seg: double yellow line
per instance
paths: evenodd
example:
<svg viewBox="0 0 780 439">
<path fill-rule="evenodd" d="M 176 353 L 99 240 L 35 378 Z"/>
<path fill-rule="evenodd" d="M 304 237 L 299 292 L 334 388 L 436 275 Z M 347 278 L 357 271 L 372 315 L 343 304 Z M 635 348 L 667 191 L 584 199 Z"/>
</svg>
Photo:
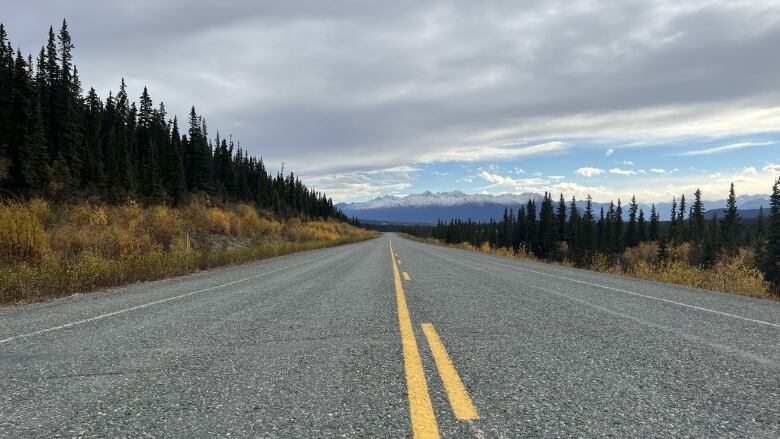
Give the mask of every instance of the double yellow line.
<svg viewBox="0 0 780 439">
<path fill-rule="evenodd" d="M 413 435 L 416 439 L 425 438 L 439 438 L 438 427 L 433 408 L 419 351 L 417 344 L 393 247 L 390 242 L 390 251 L 393 269 L 400 331 L 401 336 L 410 413 Z M 432 352 L 435 362 L 456 417 L 462 420 L 472 420 L 480 418 L 461 380 L 434 327 L 429 323 L 424 323 L 422 327 Z"/>
</svg>

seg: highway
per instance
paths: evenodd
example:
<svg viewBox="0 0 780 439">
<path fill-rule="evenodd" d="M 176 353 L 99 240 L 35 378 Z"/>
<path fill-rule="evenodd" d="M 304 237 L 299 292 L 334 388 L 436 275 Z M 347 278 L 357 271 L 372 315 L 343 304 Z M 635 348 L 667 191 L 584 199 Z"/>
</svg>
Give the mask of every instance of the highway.
<svg viewBox="0 0 780 439">
<path fill-rule="evenodd" d="M 461 437 L 465 438 L 568 437 L 780 437 L 780 303 L 668 285 L 418 243 L 391 233 L 369 241 L 270 259 L 249 264 L 54 301 L 0 309 L 0 436 L 11 438 L 42 437 Z"/>
</svg>

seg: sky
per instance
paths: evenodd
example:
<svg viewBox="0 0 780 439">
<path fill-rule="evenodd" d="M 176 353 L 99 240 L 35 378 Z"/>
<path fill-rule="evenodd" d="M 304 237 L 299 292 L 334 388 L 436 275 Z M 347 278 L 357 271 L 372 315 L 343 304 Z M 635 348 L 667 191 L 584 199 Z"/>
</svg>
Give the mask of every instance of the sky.
<svg viewBox="0 0 780 439">
<path fill-rule="evenodd" d="M 211 134 L 232 135 L 272 168 L 297 172 L 306 183 L 341 201 L 360 201 L 383 195 L 458 190 L 469 193 L 551 192 L 603 201 L 634 195 L 643 202 L 668 201 L 674 196 L 701 188 L 705 199 L 724 199 L 733 181 L 738 194 L 768 193 L 780 169 L 780 6 L 776 0 L 596 1 L 560 0 L 502 1 L 322 1 L 136 0 L 128 2 L 97 0 L 4 0 L 0 16 L 14 45 L 34 55 L 45 42 L 48 27 L 67 19 L 76 47 L 73 54 L 83 83 L 105 97 L 124 77 L 134 97 L 147 85 L 154 101 L 164 100 L 168 111 L 185 117 L 192 105 L 206 117 Z"/>
</svg>

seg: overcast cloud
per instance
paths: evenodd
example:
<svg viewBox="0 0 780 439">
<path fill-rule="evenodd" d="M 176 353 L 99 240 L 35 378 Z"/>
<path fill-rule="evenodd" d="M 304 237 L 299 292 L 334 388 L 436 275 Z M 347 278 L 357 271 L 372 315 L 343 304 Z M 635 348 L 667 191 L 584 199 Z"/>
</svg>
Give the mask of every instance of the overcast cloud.
<svg viewBox="0 0 780 439">
<path fill-rule="evenodd" d="M 679 157 L 704 148 L 687 145 L 679 139 L 708 139 L 776 132 L 780 124 L 780 56 L 780 1 L 465 1 L 461 2 L 281 1 L 132 0 L 26 1 L 4 0 L 0 20 L 6 24 L 13 43 L 35 54 L 44 42 L 47 28 L 67 17 L 76 45 L 75 55 L 85 86 L 95 86 L 104 97 L 125 76 L 134 96 L 147 84 L 154 100 L 164 99 L 169 110 L 183 116 L 193 103 L 206 118 L 213 133 L 231 134 L 272 165 L 284 164 L 344 199 L 392 192 L 410 187 L 419 164 L 517 159 L 532 155 L 560 155 L 577 148 L 599 149 L 592 154 L 606 160 L 604 143 L 619 148 L 642 148 L 657 142 L 674 142 Z M 583 169 L 609 169 L 612 174 L 636 173 L 605 163 L 570 163 L 569 175 Z M 583 179 L 600 174 L 582 171 Z"/>
</svg>

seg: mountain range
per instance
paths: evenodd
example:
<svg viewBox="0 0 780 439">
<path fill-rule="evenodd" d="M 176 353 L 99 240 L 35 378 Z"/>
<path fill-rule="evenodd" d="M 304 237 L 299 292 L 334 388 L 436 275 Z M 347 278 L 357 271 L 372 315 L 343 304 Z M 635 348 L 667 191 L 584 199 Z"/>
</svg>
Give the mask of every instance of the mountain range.
<svg viewBox="0 0 780 439">
<path fill-rule="evenodd" d="M 498 219 L 503 215 L 504 209 L 512 209 L 516 211 L 532 199 L 539 204 L 544 195 L 531 192 L 527 193 L 494 195 L 484 194 L 466 194 L 460 191 L 434 193 L 427 191 L 422 193 L 403 196 L 388 195 L 363 202 L 339 203 L 335 206 L 349 217 L 356 217 L 362 220 L 417 224 L 434 224 L 440 219 L 447 221 L 454 218 L 486 221 L 492 218 Z M 754 218 L 762 204 L 766 209 L 769 205 L 769 196 L 762 194 L 757 195 L 741 195 L 737 197 L 737 205 L 743 218 Z M 704 201 L 708 218 L 715 214 L 721 217 L 726 204 L 725 200 Z M 655 204 L 662 221 L 670 219 L 672 202 Z M 610 204 L 593 202 L 593 209 L 597 217 L 601 208 L 608 210 Z M 639 203 L 648 219 L 651 206 L 649 204 Z M 585 209 L 585 200 L 576 202 L 581 212 Z M 624 203 L 623 216 L 628 219 L 628 209 Z M 692 197 L 686 200 L 689 206 L 692 201 Z"/>
</svg>

